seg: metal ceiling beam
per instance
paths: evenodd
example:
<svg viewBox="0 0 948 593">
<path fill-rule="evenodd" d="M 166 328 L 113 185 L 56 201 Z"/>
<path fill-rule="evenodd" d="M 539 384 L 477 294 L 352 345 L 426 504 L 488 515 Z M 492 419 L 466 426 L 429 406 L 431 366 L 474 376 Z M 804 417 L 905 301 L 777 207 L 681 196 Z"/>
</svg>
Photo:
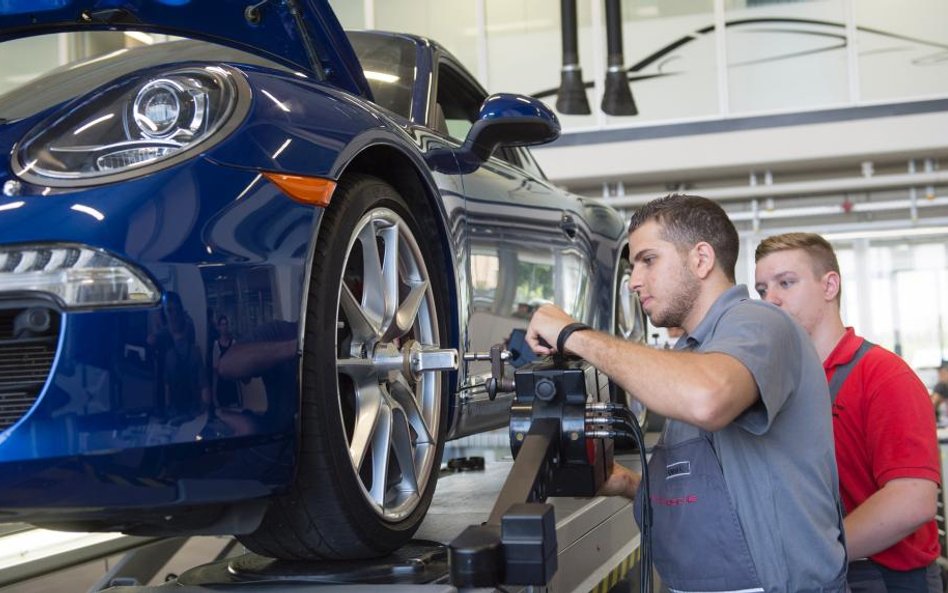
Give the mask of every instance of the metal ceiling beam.
<svg viewBox="0 0 948 593">
<path fill-rule="evenodd" d="M 909 212 L 913 206 L 913 201 L 909 199 L 874 202 L 861 202 L 851 204 L 848 211 L 839 204 L 786 208 L 762 209 L 743 212 L 732 212 L 728 214 L 732 221 L 745 221 L 757 219 L 761 220 L 821 216 L 833 216 L 846 213 L 893 211 L 903 210 Z M 914 208 L 928 208 L 940 206 L 948 206 L 948 196 L 943 197 L 921 198 L 915 201 Z"/>
<path fill-rule="evenodd" d="M 847 178 L 829 179 L 750 186 L 737 186 L 718 188 L 696 189 L 694 193 L 713 200 L 726 201 L 757 198 L 761 199 L 792 196 L 796 197 L 824 195 L 895 188 L 905 188 L 948 184 L 948 171 L 936 171 L 920 173 Z M 607 203 L 616 208 L 627 208 L 641 206 L 659 196 L 656 192 L 604 198 Z"/>
</svg>

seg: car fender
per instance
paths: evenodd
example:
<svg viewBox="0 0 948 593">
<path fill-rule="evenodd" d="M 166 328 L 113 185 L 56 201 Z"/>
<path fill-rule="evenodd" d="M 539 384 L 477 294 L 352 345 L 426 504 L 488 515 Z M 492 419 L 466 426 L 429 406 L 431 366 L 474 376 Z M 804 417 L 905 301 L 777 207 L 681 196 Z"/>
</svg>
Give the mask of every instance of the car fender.
<svg viewBox="0 0 948 593">
<path fill-rule="evenodd" d="M 356 165 L 366 173 L 364 157 L 371 151 L 383 150 L 394 151 L 409 163 L 423 191 L 426 204 L 441 221 L 440 246 L 450 261 L 456 261 L 461 239 L 445 231 L 451 218 L 438 185 L 451 186 L 449 171 L 441 170 L 437 179 L 425 159 L 424 154 L 442 147 L 435 135 L 359 98 L 323 85 L 295 80 L 260 70 L 245 70 L 246 75 L 255 96 L 247 122 L 208 154 L 207 158 L 221 165 L 292 175 L 319 177 L 338 180 Z M 449 290 L 451 342 L 455 347 L 458 343 L 459 312 L 458 308 L 459 280 L 453 266 L 446 266 Z M 393 182 L 380 171 L 379 176 Z"/>
<path fill-rule="evenodd" d="M 349 169 L 356 168 L 363 172 L 374 173 L 398 188 L 401 184 L 395 180 L 391 167 L 386 171 L 366 169 L 364 163 L 370 153 L 382 150 L 391 155 L 396 153 L 410 163 L 410 171 L 400 168 L 397 176 L 403 177 L 409 172 L 414 174 L 423 192 L 423 198 L 430 210 L 441 222 L 438 231 L 439 247 L 450 262 L 458 261 L 458 252 L 462 248 L 461 237 L 452 235 L 450 221 L 454 219 L 445 202 L 445 190 L 440 187 L 448 182 L 442 177 L 436 178 L 427 165 L 417 146 L 413 147 L 408 134 L 401 127 L 386 133 L 380 133 L 376 130 L 365 132 L 350 143 L 351 150 L 340 156 L 331 176 L 336 179 L 343 177 Z M 449 323 L 451 346 L 458 347 L 459 342 L 460 312 L 459 307 L 460 279 L 454 266 L 445 266 L 444 271 L 448 276 L 450 315 Z M 415 196 L 407 195 L 406 200 L 417 200 Z M 438 179 L 443 180 L 439 186 Z M 458 200 L 464 199 L 459 195 Z"/>
</svg>

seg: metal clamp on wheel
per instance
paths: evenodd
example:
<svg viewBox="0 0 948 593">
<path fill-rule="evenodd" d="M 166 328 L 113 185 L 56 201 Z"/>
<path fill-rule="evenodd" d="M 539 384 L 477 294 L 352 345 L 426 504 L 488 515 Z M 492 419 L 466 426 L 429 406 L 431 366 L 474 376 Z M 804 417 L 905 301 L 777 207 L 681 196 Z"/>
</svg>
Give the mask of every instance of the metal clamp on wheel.
<svg viewBox="0 0 948 593">
<path fill-rule="evenodd" d="M 612 465 L 613 443 L 611 438 L 588 436 L 586 430 L 587 405 L 608 401 L 608 382 L 589 364 L 580 360 L 543 360 L 525 366 L 516 371 L 514 380 L 515 400 L 511 408 L 510 437 L 515 463 L 485 524 L 469 527 L 448 546 L 452 584 L 459 587 L 488 587 L 500 584 L 521 585 L 546 585 L 557 570 L 557 547 L 553 506 L 544 502 L 548 496 L 594 496 L 608 477 Z"/>
</svg>

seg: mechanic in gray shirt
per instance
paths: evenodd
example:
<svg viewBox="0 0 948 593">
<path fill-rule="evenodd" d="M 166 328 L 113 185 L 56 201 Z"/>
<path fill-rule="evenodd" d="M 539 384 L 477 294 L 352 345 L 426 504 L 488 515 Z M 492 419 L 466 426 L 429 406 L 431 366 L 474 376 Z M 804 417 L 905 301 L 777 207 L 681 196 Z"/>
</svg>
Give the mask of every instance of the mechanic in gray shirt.
<svg viewBox="0 0 948 593">
<path fill-rule="evenodd" d="M 735 286 L 734 272 L 739 244 L 737 232 L 721 207 L 697 196 L 672 195 L 648 203 L 631 217 L 628 252 L 633 266 L 630 283 L 654 326 L 685 328 L 674 351 L 659 350 L 591 330 L 555 306 L 545 305 L 535 312 L 527 332 L 527 341 L 538 355 L 565 349 L 589 361 L 654 411 L 668 418 L 662 437 L 653 450 L 648 467 L 651 489 L 653 553 L 656 569 L 672 592 L 768 592 L 845 591 L 845 559 L 828 390 L 820 361 L 805 332 L 778 308 L 748 298 L 746 286 Z M 602 493 L 635 498 L 637 518 L 645 501 L 635 496 L 641 476 L 617 464 Z"/>
</svg>

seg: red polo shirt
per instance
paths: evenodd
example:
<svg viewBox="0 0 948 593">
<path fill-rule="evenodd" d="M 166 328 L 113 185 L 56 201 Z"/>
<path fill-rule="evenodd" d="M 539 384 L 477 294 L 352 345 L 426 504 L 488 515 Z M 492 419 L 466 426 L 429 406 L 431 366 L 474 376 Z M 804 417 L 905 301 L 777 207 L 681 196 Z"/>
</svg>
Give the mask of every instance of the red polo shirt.
<svg viewBox="0 0 948 593">
<path fill-rule="evenodd" d="M 940 483 L 940 462 L 933 411 L 927 389 L 910 367 L 896 354 L 878 346 L 869 350 L 853 369 L 841 388 L 833 406 L 833 423 L 842 502 L 847 513 L 851 512 L 890 480 L 897 478 L 921 478 Z M 890 569 L 909 570 L 927 566 L 940 554 L 936 522 L 933 520 L 893 546 L 871 557 L 875 561 Z M 847 327 L 846 333 L 823 363 L 828 382 L 838 366 L 849 362 L 864 340 Z"/>
</svg>

